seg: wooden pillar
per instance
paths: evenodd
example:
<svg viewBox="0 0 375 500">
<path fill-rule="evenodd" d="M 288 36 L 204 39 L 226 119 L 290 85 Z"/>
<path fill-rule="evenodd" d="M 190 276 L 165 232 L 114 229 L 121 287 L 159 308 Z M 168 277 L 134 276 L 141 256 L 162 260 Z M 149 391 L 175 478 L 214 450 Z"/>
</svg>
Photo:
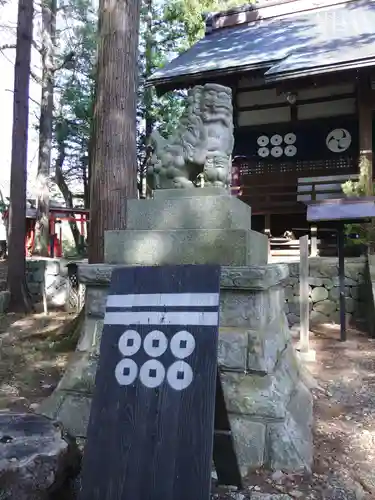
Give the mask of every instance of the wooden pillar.
<svg viewBox="0 0 375 500">
<path fill-rule="evenodd" d="M 309 277 L 308 244 L 308 234 L 299 239 L 300 245 L 300 262 L 299 266 L 300 274 L 300 347 L 299 345 L 300 352 L 307 353 L 309 350 L 309 285 L 308 281 Z"/>
<path fill-rule="evenodd" d="M 310 237 L 311 241 L 310 250 L 310 256 L 312 257 L 316 257 L 320 254 L 318 253 L 317 236 L 317 226 L 314 225 L 310 227 Z"/>
<path fill-rule="evenodd" d="M 272 257 L 271 256 L 271 244 L 270 240 L 271 236 L 271 215 L 267 213 L 266 215 L 265 213 L 264 224 L 264 233 L 268 238 L 268 258 Z"/>
<path fill-rule="evenodd" d="M 371 88 L 370 77 L 363 77 L 359 79 L 358 86 L 358 108 L 359 130 L 359 168 L 362 168 L 366 171 L 359 173 L 365 176 L 365 189 L 366 195 L 370 196 L 373 195 L 372 181 L 373 177 L 373 167 L 372 120 L 373 110 L 375 107 L 375 93 Z"/>
</svg>

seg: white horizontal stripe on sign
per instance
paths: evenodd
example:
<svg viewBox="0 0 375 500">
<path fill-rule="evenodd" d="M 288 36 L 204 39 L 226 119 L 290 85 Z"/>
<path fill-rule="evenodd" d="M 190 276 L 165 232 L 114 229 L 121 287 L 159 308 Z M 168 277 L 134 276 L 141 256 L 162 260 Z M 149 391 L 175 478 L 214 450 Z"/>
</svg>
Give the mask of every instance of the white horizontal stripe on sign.
<svg viewBox="0 0 375 500">
<path fill-rule="evenodd" d="M 199 306 L 204 307 L 217 306 L 219 303 L 219 293 L 168 293 L 166 294 L 139 294 L 117 295 L 109 295 L 107 298 L 107 307 L 129 308 L 134 307 L 156 307 L 175 306 L 194 307 Z"/>
<path fill-rule="evenodd" d="M 218 323 L 218 312 L 189 312 L 185 311 L 177 312 L 143 311 L 129 312 L 106 312 L 104 320 L 104 324 L 111 325 L 189 325 L 216 326 Z"/>
</svg>

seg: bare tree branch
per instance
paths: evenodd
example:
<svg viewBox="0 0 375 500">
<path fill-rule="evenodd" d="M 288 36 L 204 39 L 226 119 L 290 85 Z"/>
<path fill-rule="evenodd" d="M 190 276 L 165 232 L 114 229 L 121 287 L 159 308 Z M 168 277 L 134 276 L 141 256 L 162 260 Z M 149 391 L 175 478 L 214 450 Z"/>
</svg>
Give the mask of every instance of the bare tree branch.
<svg viewBox="0 0 375 500">
<path fill-rule="evenodd" d="M 12 49 L 16 49 L 16 44 L 4 44 L 6 45 L 1 45 L 0 48 L 1 53 L 3 50 Z"/>
<path fill-rule="evenodd" d="M 33 40 L 32 43 L 32 47 L 37 50 L 38 53 L 41 53 L 41 49 L 42 50 L 40 46 L 37 44 L 35 40 Z"/>
<path fill-rule="evenodd" d="M 35 82 L 41 85 L 42 83 L 42 82 L 41 78 L 36 75 L 33 71 L 30 71 L 30 75 Z"/>
<path fill-rule="evenodd" d="M 29 94 L 29 100 L 38 106 L 40 106 L 40 103 L 32 98 L 32 96 L 31 98 Z M 11 89 L 5 89 L 6 92 L 10 92 L 13 93 L 15 92 Z"/>
</svg>

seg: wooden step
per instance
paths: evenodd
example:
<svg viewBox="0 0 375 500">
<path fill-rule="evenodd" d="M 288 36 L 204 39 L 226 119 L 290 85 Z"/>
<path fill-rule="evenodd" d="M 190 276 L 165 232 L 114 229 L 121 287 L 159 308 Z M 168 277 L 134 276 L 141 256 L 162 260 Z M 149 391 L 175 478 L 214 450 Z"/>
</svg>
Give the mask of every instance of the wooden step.
<svg viewBox="0 0 375 500">
<path fill-rule="evenodd" d="M 300 253 L 299 248 L 297 249 L 285 249 L 287 250 L 281 249 L 271 249 L 271 256 L 279 257 L 284 256 L 299 256 Z"/>
</svg>

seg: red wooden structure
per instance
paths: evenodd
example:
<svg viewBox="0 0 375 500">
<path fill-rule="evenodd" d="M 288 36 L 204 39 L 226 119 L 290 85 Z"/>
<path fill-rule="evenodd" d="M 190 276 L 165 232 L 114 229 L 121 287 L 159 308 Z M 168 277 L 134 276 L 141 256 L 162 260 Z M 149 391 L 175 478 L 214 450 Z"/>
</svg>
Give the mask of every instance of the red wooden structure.
<svg viewBox="0 0 375 500">
<path fill-rule="evenodd" d="M 85 209 L 58 207 L 50 207 L 49 240 L 49 257 L 62 257 L 62 228 L 61 223 L 63 220 L 70 221 L 75 221 L 78 225 L 81 237 L 83 242 L 87 231 L 87 224 L 89 217 L 89 210 Z M 33 208 L 28 208 L 26 216 L 26 227 L 25 250 L 27 256 L 31 256 L 35 238 L 36 210 Z M 8 216 L 8 210 L 4 214 L 6 219 Z"/>
</svg>

